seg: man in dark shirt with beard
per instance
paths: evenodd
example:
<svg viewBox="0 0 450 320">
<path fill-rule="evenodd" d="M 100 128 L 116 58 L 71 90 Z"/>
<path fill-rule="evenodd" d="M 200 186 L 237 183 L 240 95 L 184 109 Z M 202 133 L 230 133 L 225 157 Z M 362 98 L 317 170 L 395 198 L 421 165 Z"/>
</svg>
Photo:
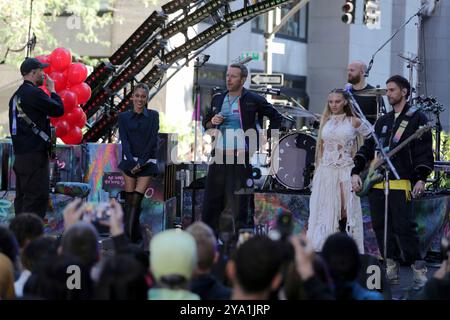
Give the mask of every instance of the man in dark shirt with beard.
<svg viewBox="0 0 450 320">
<path fill-rule="evenodd" d="M 411 265 L 413 271 L 414 287 L 420 289 L 427 281 L 425 263 L 422 259 L 419 248 L 419 237 L 413 211 L 411 197 L 416 198 L 423 195 L 427 177 L 431 173 L 433 166 L 432 134 L 428 131 L 407 144 L 392 156 L 390 158 L 399 176 L 398 181 L 391 173 L 389 183 L 387 237 L 387 252 L 384 252 L 385 200 L 384 189 L 384 182 L 376 183 L 369 192 L 369 200 L 372 218 L 372 223 L 380 250 L 386 260 L 386 271 L 388 280 L 393 284 L 399 284 L 399 261 L 402 260 Z M 375 124 L 375 131 L 384 149 L 391 151 L 415 133 L 428 122 L 426 115 L 410 106 L 407 101 L 411 91 L 409 82 L 403 76 L 395 75 L 388 79 L 386 83 L 388 100 L 392 107 L 392 111 L 380 117 Z M 373 139 L 367 139 L 354 158 L 355 166 L 352 170 L 352 187 L 354 192 L 359 192 L 363 186 L 359 175 L 364 169 L 367 163 L 375 157 L 376 146 Z"/>
<path fill-rule="evenodd" d="M 374 89 L 372 85 L 366 83 L 365 76 L 367 70 L 367 66 L 363 62 L 359 61 L 353 61 L 348 65 L 347 72 L 347 80 L 352 86 L 352 92 L 356 101 L 369 122 L 373 125 L 377 118 L 378 113 L 380 112 L 378 109 L 384 110 L 384 102 L 381 97 L 373 96 L 369 96 L 361 95 L 365 90 Z M 377 99 L 379 99 L 380 106 L 377 105 Z"/>
</svg>

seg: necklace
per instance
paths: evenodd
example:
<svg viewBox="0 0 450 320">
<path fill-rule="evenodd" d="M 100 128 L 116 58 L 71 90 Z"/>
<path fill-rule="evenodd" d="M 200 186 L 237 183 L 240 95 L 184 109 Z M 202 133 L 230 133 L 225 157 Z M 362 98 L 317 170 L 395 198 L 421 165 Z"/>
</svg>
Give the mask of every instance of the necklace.
<svg viewBox="0 0 450 320">
<path fill-rule="evenodd" d="M 231 110 L 234 103 L 238 100 L 240 96 L 235 97 L 231 103 L 230 101 L 230 97 L 227 93 L 227 98 L 230 109 Z"/>
</svg>

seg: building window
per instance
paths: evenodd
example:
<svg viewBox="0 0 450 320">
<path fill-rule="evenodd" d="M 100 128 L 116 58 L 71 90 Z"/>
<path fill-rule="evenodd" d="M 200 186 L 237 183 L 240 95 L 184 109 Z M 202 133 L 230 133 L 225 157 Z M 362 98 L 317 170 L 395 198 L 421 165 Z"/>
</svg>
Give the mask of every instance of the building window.
<svg viewBox="0 0 450 320">
<path fill-rule="evenodd" d="M 280 30 L 276 35 L 276 37 L 288 39 L 303 42 L 307 42 L 307 33 L 308 11 L 308 5 L 307 5 L 294 14 Z M 252 32 L 259 33 L 265 33 L 265 24 L 266 14 L 255 17 L 252 21 Z M 294 2 L 288 5 L 281 8 L 281 18 L 285 16 L 298 1 L 294 1 Z"/>
</svg>

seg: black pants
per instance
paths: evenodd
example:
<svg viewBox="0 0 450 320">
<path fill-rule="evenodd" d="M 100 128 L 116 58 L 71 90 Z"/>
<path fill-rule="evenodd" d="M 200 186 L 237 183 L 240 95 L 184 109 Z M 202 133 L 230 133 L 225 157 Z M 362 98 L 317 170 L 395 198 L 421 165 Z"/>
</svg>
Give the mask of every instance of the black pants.
<svg viewBox="0 0 450 320">
<path fill-rule="evenodd" d="M 14 203 L 15 213 L 17 215 L 24 212 L 35 213 L 44 218 L 47 210 L 49 195 L 49 160 L 47 152 L 36 152 L 31 153 L 15 155 L 15 159 L 13 167 L 16 177 L 16 195 Z"/>
<path fill-rule="evenodd" d="M 234 233 L 243 228 L 253 228 L 253 220 L 254 198 L 253 194 L 247 195 L 236 195 L 235 192 L 246 187 L 246 183 L 247 179 L 251 178 L 251 166 L 242 164 L 218 164 L 214 163 L 209 166 L 206 182 L 204 201 L 202 215 L 202 221 L 209 225 L 218 236 L 220 232 L 219 227 L 219 219 L 221 214 L 226 208 L 229 209 L 234 219 Z"/>
<path fill-rule="evenodd" d="M 419 240 L 417 228 L 412 209 L 412 203 L 406 199 L 405 191 L 399 190 L 389 190 L 388 209 L 388 216 L 387 255 L 384 254 L 384 209 L 385 203 L 384 190 L 378 189 L 372 189 L 369 198 L 372 220 L 372 224 L 376 235 L 379 248 L 384 257 L 396 260 L 401 259 L 406 263 L 410 264 L 417 260 L 421 260 L 419 248 Z"/>
</svg>

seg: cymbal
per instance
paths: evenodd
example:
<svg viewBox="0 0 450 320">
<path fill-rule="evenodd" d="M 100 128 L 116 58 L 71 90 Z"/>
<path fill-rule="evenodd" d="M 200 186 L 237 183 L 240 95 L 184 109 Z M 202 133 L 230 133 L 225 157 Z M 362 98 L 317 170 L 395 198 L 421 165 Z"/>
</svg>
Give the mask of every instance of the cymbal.
<svg viewBox="0 0 450 320">
<path fill-rule="evenodd" d="M 367 89 L 359 91 L 354 92 L 355 95 L 362 96 L 377 96 L 386 95 L 386 89 L 378 88 L 370 88 L 372 89 Z"/>
<path fill-rule="evenodd" d="M 294 117 L 311 117 L 316 118 L 315 114 L 305 109 L 302 109 L 298 107 L 296 107 L 285 105 L 274 104 L 273 106 L 281 113 L 284 114 Z"/>
</svg>

